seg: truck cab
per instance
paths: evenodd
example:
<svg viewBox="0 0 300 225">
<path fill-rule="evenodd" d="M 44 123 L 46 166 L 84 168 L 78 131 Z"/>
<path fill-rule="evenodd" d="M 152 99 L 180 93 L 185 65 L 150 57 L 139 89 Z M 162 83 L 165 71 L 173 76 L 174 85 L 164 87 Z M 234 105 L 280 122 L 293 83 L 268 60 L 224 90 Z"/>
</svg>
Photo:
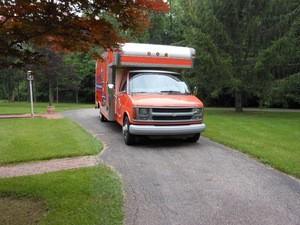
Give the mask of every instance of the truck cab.
<svg viewBox="0 0 300 225">
<path fill-rule="evenodd" d="M 97 63 L 96 74 L 96 104 L 99 109 L 99 114 L 101 122 L 110 121 L 116 121 L 121 125 L 125 143 L 128 145 L 134 145 L 137 136 L 164 137 L 171 136 L 180 137 L 192 142 L 196 142 L 205 128 L 203 121 L 204 108 L 203 104 L 191 91 L 179 72 L 173 72 L 174 68 L 183 67 L 191 67 L 195 51 L 191 48 L 183 47 L 142 44 L 128 44 L 122 49 L 107 55 L 106 60 Z M 186 53 L 178 52 L 176 52 L 184 49 Z M 152 54 L 151 49 L 155 50 Z"/>
</svg>

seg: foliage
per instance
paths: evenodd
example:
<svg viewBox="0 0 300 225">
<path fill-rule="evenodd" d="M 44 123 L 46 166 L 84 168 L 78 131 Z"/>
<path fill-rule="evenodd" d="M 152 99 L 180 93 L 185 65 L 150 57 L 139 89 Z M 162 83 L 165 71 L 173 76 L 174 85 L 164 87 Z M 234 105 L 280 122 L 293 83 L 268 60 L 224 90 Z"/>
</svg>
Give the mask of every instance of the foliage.
<svg viewBox="0 0 300 225">
<path fill-rule="evenodd" d="M 263 85 L 259 85 L 261 96 L 261 101 L 262 105 L 267 106 L 291 107 L 296 107 L 300 105 L 299 99 L 300 71 L 300 15 L 299 17 L 300 5 L 294 11 L 290 12 L 292 19 L 291 28 L 284 33 L 283 36 L 269 44 L 268 47 L 259 52 L 255 62 L 255 71 L 257 75 L 261 77 L 263 74 L 267 74 L 269 79 L 262 81 Z M 283 21 L 277 26 L 287 26 L 288 21 Z"/>
<path fill-rule="evenodd" d="M 4 119 L 0 120 L 0 124 L 1 128 L 0 133 L 0 165 L 10 163 L 23 162 L 57 158 L 72 157 L 76 156 L 97 154 L 102 149 L 102 145 L 80 126 L 66 119 L 53 120 L 34 118 L 36 119 Z"/>
<path fill-rule="evenodd" d="M 248 111 L 240 114 L 236 114 L 230 111 L 218 110 L 213 110 L 207 109 L 205 116 L 205 123 L 209 126 L 203 134 L 211 139 L 246 153 L 275 168 L 299 178 L 300 178 L 300 147 L 298 139 L 300 132 L 300 128 L 298 124 L 300 123 L 300 113 L 296 112 L 286 112 Z"/>
<path fill-rule="evenodd" d="M 146 15 L 143 19 L 143 23 L 147 23 L 151 26 L 145 27 L 145 32 L 138 36 L 136 31 L 143 30 L 140 26 L 133 29 L 128 26 L 124 29 L 118 17 L 109 10 L 115 4 L 119 5 L 119 1 L 108 1 L 108 8 L 97 15 L 100 21 L 104 20 L 111 25 L 122 39 L 137 42 L 189 46 L 196 49 L 196 58 L 193 70 L 185 71 L 184 74 L 191 85 L 199 87 L 200 95 L 206 105 L 225 106 L 235 106 L 237 111 L 241 111 L 244 106 L 261 107 L 287 107 L 300 108 L 297 89 L 299 81 L 300 65 L 300 6 L 297 0 L 238 1 L 232 0 L 168 0 L 166 4 L 161 5 L 159 0 L 153 1 L 128 1 L 128 7 L 145 2 L 156 6 L 147 10 L 143 7 L 138 12 L 146 10 Z M 93 102 L 94 93 L 93 64 L 90 58 L 94 55 L 100 55 L 102 49 L 95 48 L 91 50 L 89 45 L 84 45 L 88 49 L 72 49 L 80 51 L 89 49 L 88 53 L 82 54 L 76 53 L 63 57 L 62 65 L 66 69 L 59 69 L 59 74 L 52 73 L 52 92 L 56 100 Z M 0 78 L 6 83 L 0 84 L 0 97 L 4 96 L 8 99 L 12 99 L 11 89 L 15 87 L 14 91 L 21 100 L 27 96 L 25 83 L 18 81 L 19 77 L 1 76 L 10 72 L 4 70 L 0 72 Z M 45 101 L 49 95 L 44 91 L 49 89 L 49 80 L 45 79 L 46 75 L 43 69 L 35 69 L 38 74 L 36 88 L 37 99 Z M 31 53 L 41 59 L 41 51 L 27 43 L 35 44 L 34 38 L 20 45 L 29 58 Z M 61 50 L 65 44 L 55 39 L 48 40 L 50 33 L 38 39 L 42 42 L 44 37 L 48 42 L 48 47 L 59 46 Z M 39 5 L 44 9 L 52 4 L 59 6 L 60 2 L 45 1 Z M 89 20 L 88 15 L 95 15 L 96 11 L 92 9 L 87 14 L 82 13 L 80 19 Z M 9 59 L 14 65 L 25 61 L 9 55 Z M 65 20 L 57 28 L 50 26 L 55 34 L 65 24 Z M 52 18 L 45 16 L 36 20 L 47 22 Z M 167 4 L 170 8 L 170 12 L 161 15 Z M 68 41 L 69 36 L 62 41 L 69 43 L 77 39 Z M 56 68 L 49 61 L 49 69 Z M 84 6 L 75 9 L 83 12 Z M 59 18 L 60 12 L 57 12 L 57 19 L 53 18 L 54 22 Z M 69 1 L 67 1 L 64 9 L 70 6 Z M 82 42 L 76 42 L 75 46 L 82 45 Z M 0 45 L 8 46 L 4 41 Z M 90 37 L 88 33 L 88 38 L 81 41 L 87 41 Z M 5 7 L 3 2 L 0 7 Z M 19 54 L 14 49 L 12 52 Z M 39 1 L 33 1 L 35 5 Z M 68 32 L 63 31 L 61 35 Z M 88 4 L 93 4 L 90 0 Z M 30 21 L 30 17 L 26 23 Z"/>
<path fill-rule="evenodd" d="M 54 52 L 49 48 L 38 49 L 42 56 L 42 63 L 39 65 L 31 67 L 31 70 L 34 71 L 36 92 L 36 98 L 43 101 L 47 101 L 51 104 L 55 101 L 54 93 L 55 88 L 57 93 L 59 85 L 62 85 L 62 81 L 63 77 L 68 76 L 72 73 L 72 68 L 65 64 L 61 54 L 57 52 Z M 56 102 L 58 99 L 58 92 L 56 95 Z M 72 79 L 76 79 L 75 75 Z M 47 92 L 43 91 L 47 89 Z"/>
<path fill-rule="evenodd" d="M 190 82 L 200 87 L 206 100 L 210 101 L 212 99 L 221 97 L 225 95 L 234 97 L 235 101 L 236 111 L 242 111 L 243 100 L 247 100 L 248 96 L 254 97 L 263 103 L 266 88 L 272 81 L 292 75 L 300 71 L 299 60 L 299 14 L 300 6 L 294 1 L 251 1 L 217 0 L 213 1 L 203 0 L 199 1 L 191 0 L 173 0 L 173 7 L 171 10 L 178 19 L 179 25 L 183 31 L 181 45 L 187 45 L 195 48 L 197 53 L 197 57 L 194 71 L 188 75 Z"/>
<path fill-rule="evenodd" d="M 167 3 L 160 0 L 118 1 L 111 0 L 107 1 L 98 0 L 90 1 L 83 0 L 73 1 L 49 1 L 29 1 L 1 0 L 0 5 L 0 67 L 4 67 L 8 65 L 23 65 L 30 57 L 34 57 L 35 51 L 29 48 L 27 44 L 34 44 L 39 46 L 50 45 L 54 49 L 64 51 L 89 51 L 92 46 L 99 46 L 105 49 L 115 46 L 120 42 L 125 41 L 121 35 L 120 30 L 132 30 L 135 32 L 142 30 L 147 24 L 147 16 L 149 12 L 165 12 L 168 10 Z"/>
<path fill-rule="evenodd" d="M 95 97 L 94 88 L 95 84 L 94 83 L 95 77 L 94 79 L 95 69 L 95 61 L 91 59 L 91 52 L 86 54 L 84 53 L 77 53 L 69 54 L 64 56 L 64 62 L 73 69 L 73 73 L 68 76 L 63 76 L 63 83 L 66 88 L 73 91 L 73 92 L 76 97 L 76 101 L 78 104 L 79 99 L 79 95 L 81 91 L 83 102 L 94 102 L 94 95 Z M 78 79 L 73 79 L 76 77 Z"/>
<path fill-rule="evenodd" d="M 45 201 L 48 208 L 48 212 L 39 224 L 73 224 L 71 225 L 93 224 L 122 225 L 124 219 L 123 202 L 124 204 L 122 185 L 120 179 L 117 174 L 108 167 L 104 166 L 95 167 L 49 173 L 40 175 L 0 179 L 0 196 L 9 196 L 13 197 L 17 200 L 26 198 L 35 200 L 40 199 Z M 6 211 L 1 213 L 0 220 L 3 215 L 9 216 Z M 35 220 L 30 224 L 36 224 Z M 19 218 L 23 215 L 17 215 Z"/>
<path fill-rule="evenodd" d="M 282 107 L 287 108 L 291 107 L 290 103 L 296 103 L 300 104 L 300 73 L 286 77 L 285 78 L 276 80 L 276 81 L 269 84 L 269 88 L 265 91 L 264 101 L 263 102 L 267 107 L 274 106 Z"/>
<path fill-rule="evenodd" d="M 94 70 L 95 64 L 93 59 L 92 61 L 92 52 L 76 54 L 77 53 L 67 54 L 62 54 L 58 52 L 54 52 L 49 48 L 37 49 L 42 61 L 36 65 L 28 65 L 23 70 L 10 67 L 9 68 L 0 70 L 0 99 L 6 99 L 12 102 L 16 99 L 19 101 L 27 100 L 28 96 L 28 82 L 26 79 L 26 70 L 32 70 L 34 77 L 33 83 L 34 101 L 47 101 L 51 103 L 60 101 L 69 102 L 94 102 Z"/>
<path fill-rule="evenodd" d="M 16 95 L 18 100 L 22 100 L 21 96 L 20 95 L 20 88 L 21 84 L 25 77 L 25 73 L 21 70 L 16 68 L 9 67 L 4 69 L 0 69 L 0 99 L 6 99 L 10 101 L 14 101 Z"/>
<path fill-rule="evenodd" d="M 150 26 L 143 34 L 142 36 L 131 37 L 138 42 L 144 43 L 161 44 L 167 44 L 165 45 L 171 44 L 180 40 L 181 36 L 181 35 L 177 33 L 177 28 L 179 28 L 178 26 L 174 25 L 174 21 L 172 21 L 176 18 L 174 16 L 171 12 L 167 14 L 163 14 L 153 13 L 149 16 L 149 20 Z"/>
</svg>

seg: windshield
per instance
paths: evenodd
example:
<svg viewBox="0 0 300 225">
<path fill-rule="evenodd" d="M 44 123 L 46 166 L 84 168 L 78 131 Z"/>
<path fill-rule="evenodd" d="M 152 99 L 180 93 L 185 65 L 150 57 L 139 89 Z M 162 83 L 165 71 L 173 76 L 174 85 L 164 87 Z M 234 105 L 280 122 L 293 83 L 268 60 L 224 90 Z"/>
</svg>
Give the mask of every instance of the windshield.
<svg viewBox="0 0 300 225">
<path fill-rule="evenodd" d="M 187 85 L 179 74 L 173 74 L 154 72 L 143 72 L 139 73 L 134 73 L 130 75 L 130 93 L 134 94 L 135 93 L 153 93 L 178 94 L 190 94 L 190 91 Z"/>
</svg>

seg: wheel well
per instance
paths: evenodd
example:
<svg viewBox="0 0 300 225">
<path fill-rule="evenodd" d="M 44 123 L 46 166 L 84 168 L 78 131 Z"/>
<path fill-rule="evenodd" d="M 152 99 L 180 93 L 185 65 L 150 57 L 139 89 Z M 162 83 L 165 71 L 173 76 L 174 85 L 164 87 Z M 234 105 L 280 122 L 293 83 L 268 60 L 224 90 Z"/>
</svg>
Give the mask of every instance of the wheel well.
<svg viewBox="0 0 300 225">
<path fill-rule="evenodd" d="M 124 112 L 123 117 L 123 124 L 125 119 L 127 116 L 130 121 L 130 118 L 126 112 Z"/>
</svg>

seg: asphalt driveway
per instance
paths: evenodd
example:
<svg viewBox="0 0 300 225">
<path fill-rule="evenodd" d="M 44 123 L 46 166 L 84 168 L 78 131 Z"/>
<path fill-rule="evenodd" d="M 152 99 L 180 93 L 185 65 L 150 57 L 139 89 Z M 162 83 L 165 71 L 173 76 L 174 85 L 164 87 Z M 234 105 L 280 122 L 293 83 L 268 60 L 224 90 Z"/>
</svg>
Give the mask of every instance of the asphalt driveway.
<svg viewBox="0 0 300 225">
<path fill-rule="evenodd" d="M 246 155 L 221 145 L 202 137 L 197 143 L 188 143 L 178 140 L 158 140 L 142 139 L 138 140 L 138 145 L 129 147 L 124 144 L 120 126 L 113 122 L 101 123 L 98 118 L 98 109 L 84 109 L 66 112 L 62 115 L 77 122 L 105 144 L 105 151 L 101 154 L 100 159 L 103 163 L 112 166 L 121 176 L 124 182 L 126 225 L 160 225 L 165 224 L 170 225 L 231 224 L 270 224 L 274 225 L 293 224 L 300 224 L 300 181 L 257 162 Z"/>
</svg>

